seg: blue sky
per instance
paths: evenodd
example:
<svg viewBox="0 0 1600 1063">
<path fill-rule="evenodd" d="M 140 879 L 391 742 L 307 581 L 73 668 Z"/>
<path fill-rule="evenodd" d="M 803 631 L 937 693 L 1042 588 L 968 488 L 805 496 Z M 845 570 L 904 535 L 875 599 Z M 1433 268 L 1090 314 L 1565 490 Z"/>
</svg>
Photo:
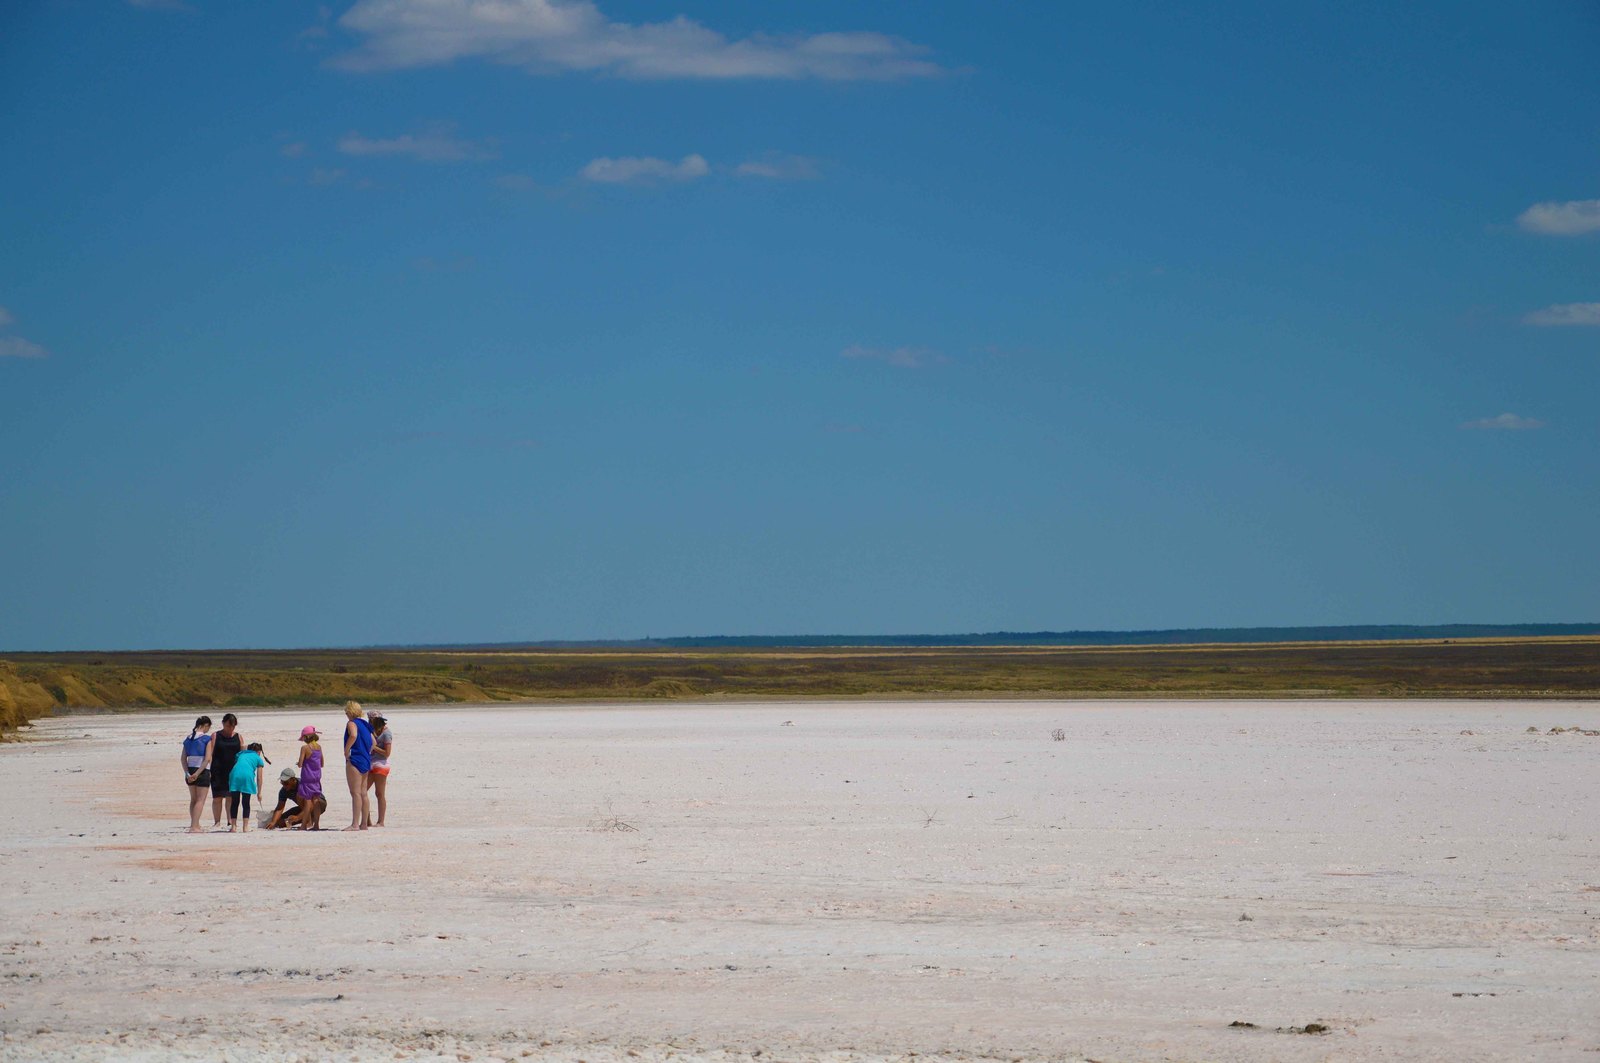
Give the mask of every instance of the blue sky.
<svg viewBox="0 0 1600 1063">
<path fill-rule="evenodd" d="M 1594 621 L 1600 614 L 1600 11 L 1592 3 L 1230 4 L 731 3 L 726 0 L 361 0 L 355 4 L 22 0 L 0 9 L 0 555 L 5 567 L 0 649 L 321 645 L 730 633 L 874 633 L 1359 623 Z"/>
</svg>

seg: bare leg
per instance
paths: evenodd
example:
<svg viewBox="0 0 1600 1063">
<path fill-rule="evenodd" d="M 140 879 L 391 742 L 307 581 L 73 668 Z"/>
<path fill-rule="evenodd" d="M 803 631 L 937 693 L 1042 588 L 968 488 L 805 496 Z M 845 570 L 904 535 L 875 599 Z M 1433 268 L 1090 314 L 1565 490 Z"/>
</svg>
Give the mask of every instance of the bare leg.
<svg viewBox="0 0 1600 1063">
<path fill-rule="evenodd" d="M 200 821 L 204 806 L 205 798 L 210 788 L 189 785 L 190 807 L 190 823 L 188 833 L 198 833 L 202 832 Z"/>
<path fill-rule="evenodd" d="M 347 761 L 346 766 L 347 785 L 352 799 L 352 821 L 350 826 L 344 829 L 353 831 L 365 829 L 363 820 L 364 802 L 364 784 L 363 775 Z"/>
<path fill-rule="evenodd" d="M 213 796 L 212 806 L 213 824 L 213 828 L 218 828 L 220 825 L 225 797 L 223 796 Z"/>
<path fill-rule="evenodd" d="M 374 781 L 373 787 L 376 799 L 377 809 L 377 819 L 374 826 L 381 827 L 385 825 L 386 809 L 386 797 L 387 775 L 371 776 Z"/>
</svg>

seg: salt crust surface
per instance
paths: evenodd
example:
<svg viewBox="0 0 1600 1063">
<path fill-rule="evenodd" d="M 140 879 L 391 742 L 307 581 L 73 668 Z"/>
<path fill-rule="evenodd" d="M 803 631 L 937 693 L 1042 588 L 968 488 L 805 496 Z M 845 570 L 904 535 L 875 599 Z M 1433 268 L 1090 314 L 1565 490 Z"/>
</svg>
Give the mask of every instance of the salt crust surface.
<svg viewBox="0 0 1600 1063">
<path fill-rule="evenodd" d="M 1600 723 L 1596 705 L 1567 703 L 1274 702 L 942 703 L 397 708 L 392 824 L 366 833 L 187 835 L 177 756 L 190 717 L 168 713 L 52 718 L 0 754 L 0 1059 L 349 1059 L 735 1060 L 1040 1059 L 1156 1060 L 1597 1059 L 1600 991 L 1600 740 L 1548 728 Z M 241 712 L 243 732 L 282 766 L 306 721 L 337 735 L 340 715 L 322 710 Z M 330 739 L 328 826 L 349 818 Z"/>
</svg>

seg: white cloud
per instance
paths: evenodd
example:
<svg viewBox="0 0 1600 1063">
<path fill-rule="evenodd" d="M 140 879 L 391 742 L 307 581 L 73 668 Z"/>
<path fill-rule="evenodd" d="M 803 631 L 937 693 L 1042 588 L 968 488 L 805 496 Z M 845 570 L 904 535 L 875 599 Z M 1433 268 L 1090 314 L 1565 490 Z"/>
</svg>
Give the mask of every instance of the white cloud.
<svg viewBox="0 0 1600 1063">
<path fill-rule="evenodd" d="M 15 322 L 14 316 L 4 307 L 0 305 L 0 327 L 9 326 Z"/>
<path fill-rule="evenodd" d="M 1528 208 L 1517 219 L 1519 226 L 1526 231 L 1549 235 L 1573 236 L 1600 231 L 1600 199 L 1575 201 L 1538 203 Z"/>
<path fill-rule="evenodd" d="M 1503 413 L 1498 416 L 1469 421 L 1462 424 L 1460 428 L 1475 430 L 1503 430 L 1518 431 L 1539 429 L 1545 427 L 1545 422 L 1536 419 L 1526 418 L 1510 413 Z"/>
<path fill-rule="evenodd" d="M 304 156 L 310 148 L 306 142 L 300 141 L 285 144 L 280 147 L 280 152 L 283 156 L 291 158 L 298 158 Z"/>
<path fill-rule="evenodd" d="M 892 348 L 878 348 L 859 345 L 852 345 L 841 351 L 841 357 L 849 359 L 881 361 L 889 365 L 901 368 L 922 368 L 935 364 L 942 364 L 949 361 L 948 357 L 936 351 L 927 348 L 904 346 Z"/>
<path fill-rule="evenodd" d="M 709 163 L 699 154 L 690 154 L 676 163 L 653 157 L 596 158 L 586 165 L 580 173 L 581 178 L 592 183 L 615 184 L 648 184 L 660 181 L 687 181 L 704 177 L 710 173 Z"/>
<path fill-rule="evenodd" d="M 816 160 L 808 157 L 778 153 L 768 153 L 760 157 L 741 163 L 734 171 L 736 176 L 783 180 L 815 180 L 821 177 Z"/>
<path fill-rule="evenodd" d="M 352 131 L 339 140 L 337 147 L 341 153 L 354 156 L 402 156 L 429 162 L 479 161 L 496 158 L 497 153 L 491 145 L 464 140 L 453 136 L 448 127 L 433 127 L 419 134 L 405 134 L 391 138 L 368 138 Z"/>
<path fill-rule="evenodd" d="M 334 59 L 335 66 L 358 71 L 424 67 L 475 58 L 525 68 L 529 73 L 546 75 L 580 71 L 634 78 L 892 80 L 938 75 L 943 69 L 925 57 L 928 49 L 893 36 L 872 32 L 838 32 L 785 36 L 758 34 L 734 40 L 681 15 L 664 22 L 630 24 L 611 20 L 590 0 L 360 0 L 338 20 L 343 28 L 365 38 L 356 49 Z"/>
<path fill-rule="evenodd" d="M 314 186 L 326 186 L 335 184 L 340 182 L 347 176 L 347 172 L 343 169 L 314 168 L 307 178 L 307 183 Z"/>
<path fill-rule="evenodd" d="M 1552 327 L 1567 326 L 1600 326 L 1600 301 L 1586 303 L 1555 304 L 1530 313 L 1524 318 L 1524 322 L 1531 325 Z"/>
<path fill-rule="evenodd" d="M 40 345 L 20 337 L 0 337 L 0 358 L 10 357 L 36 359 L 48 357 L 48 351 Z"/>
</svg>

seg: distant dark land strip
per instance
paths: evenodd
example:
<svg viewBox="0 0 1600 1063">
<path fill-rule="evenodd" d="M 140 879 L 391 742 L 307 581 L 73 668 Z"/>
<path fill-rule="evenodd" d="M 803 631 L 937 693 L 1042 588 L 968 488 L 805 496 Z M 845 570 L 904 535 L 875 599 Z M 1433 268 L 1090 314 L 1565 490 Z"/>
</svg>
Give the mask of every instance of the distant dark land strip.
<svg viewBox="0 0 1600 1063">
<path fill-rule="evenodd" d="M 711 698 L 994 697 L 1089 698 L 1600 698 L 1600 635 L 1566 635 L 1545 637 L 1094 647 L 1006 646 L 968 647 L 786 647 L 528 649 L 175 651 L 12 654 L 0 662 L 0 722 L 9 728 L 59 709 L 263 706 L 340 703 L 348 699 L 386 703 L 510 702 Z"/>
<path fill-rule="evenodd" d="M 1107 646 L 1410 640 L 1427 639 L 1510 638 L 1600 634 L 1600 623 L 1556 624 L 1333 625 L 1329 626 L 998 632 L 955 634 L 850 635 L 721 635 L 612 640 L 379 646 L 374 649 L 500 650 L 509 649 L 647 649 L 888 647 Z"/>
</svg>

